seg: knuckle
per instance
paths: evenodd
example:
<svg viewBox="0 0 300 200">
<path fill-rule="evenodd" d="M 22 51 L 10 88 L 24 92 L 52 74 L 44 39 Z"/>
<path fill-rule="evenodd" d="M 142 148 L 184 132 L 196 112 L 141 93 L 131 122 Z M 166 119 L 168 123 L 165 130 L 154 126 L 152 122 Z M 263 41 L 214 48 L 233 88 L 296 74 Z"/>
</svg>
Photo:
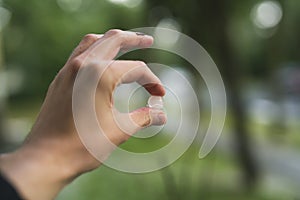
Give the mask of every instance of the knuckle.
<svg viewBox="0 0 300 200">
<path fill-rule="evenodd" d="M 122 35 L 122 33 L 123 31 L 119 29 L 112 29 L 108 31 L 104 34 L 107 36 L 118 36 Z"/>
<path fill-rule="evenodd" d="M 94 34 L 87 34 L 83 37 L 83 41 L 88 42 L 92 42 L 97 40 L 99 38 Z"/>
<path fill-rule="evenodd" d="M 78 70 L 79 70 L 83 63 L 83 60 L 77 57 L 73 59 L 72 59 L 71 63 L 70 63 L 72 68 L 77 71 Z"/>
<path fill-rule="evenodd" d="M 146 63 L 143 61 L 135 61 L 137 65 L 137 67 L 143 67 L 143 68 L 147 67 Z"/>
</svg>

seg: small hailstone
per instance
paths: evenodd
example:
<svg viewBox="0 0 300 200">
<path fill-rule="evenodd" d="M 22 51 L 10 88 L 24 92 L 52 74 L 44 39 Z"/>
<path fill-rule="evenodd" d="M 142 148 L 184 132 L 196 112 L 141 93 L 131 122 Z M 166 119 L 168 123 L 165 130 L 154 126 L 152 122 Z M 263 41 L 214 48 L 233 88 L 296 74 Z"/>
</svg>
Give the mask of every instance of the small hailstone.
<svg viewBox="0 0 300 200">
<path fill-rule="evenodd" d="M 163 109 L 163 101 L 162 97 L 158 96 L 150 96 L 148 100 L 148 107 L 151 108 L 161 110 Z"/>
</svg>

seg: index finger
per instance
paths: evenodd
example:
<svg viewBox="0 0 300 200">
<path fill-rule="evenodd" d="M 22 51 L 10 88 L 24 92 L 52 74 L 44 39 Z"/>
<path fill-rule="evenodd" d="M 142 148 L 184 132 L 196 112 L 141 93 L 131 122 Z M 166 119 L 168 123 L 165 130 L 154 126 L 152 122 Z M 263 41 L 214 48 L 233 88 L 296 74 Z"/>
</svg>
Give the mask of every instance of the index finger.
<svg viewBox="0 0 300 200">
<path fill-rule="evenodd" d="M 107 32 L 106 32 L 103 37 L 89 48 L 85 53 L 88 56 L 99 59 L 104 60 L 111 60 L 115 58 L 118 53 L 121 49 L 143 48 L 147 48 L 153 44 L 153 39 L 151 36 L 143 34 L 144 33 L 139 33 L 127 31 L 115 30 L 111 30 Z"/>
<path fill-rule="evenodd" d="M 165 90 L 163 85 L 160 80 L 148 67 L 145 63 L 141 61 L 137 61 L 123 60 L 122 61 L 118 60 L 111 63 L 106 69 L 102 77 L 102 81 L 110 83 L 107 85 L 113 85 L 112 90 L 114 90 L 117 85 L 129 83 L 136 82 L 145 88 L 151 95 L 160 96 L 164 96 L 165 94 Z"/>
</svg>

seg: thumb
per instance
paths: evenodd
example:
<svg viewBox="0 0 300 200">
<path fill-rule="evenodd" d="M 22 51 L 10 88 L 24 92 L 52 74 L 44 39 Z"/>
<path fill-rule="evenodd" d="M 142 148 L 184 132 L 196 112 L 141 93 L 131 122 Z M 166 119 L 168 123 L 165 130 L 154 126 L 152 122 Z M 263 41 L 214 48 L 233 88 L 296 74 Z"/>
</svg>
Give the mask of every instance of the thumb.
<svg viewBox="0 0 300 200">
<path fill-rule="evenodd" d="M 143 128 L 153 125 L 162 125 L 166 123 L 167 119 L 166 115 L 165 114 L 162 110 L 154 109 L 146 107 L 144 107 L 136 110 L 130 113 L 121 113 L 116 110 L 114 110 L 114 112 L 115 122 L 118 127 L 120 131 L 130 136 L 134 134 Z"/>
<path fill-rule="evenodd" d="M 162 110 L 147 108 L 149 107 L 145 107 L 138 109 L 130 113 L 130 117 L 134 123 L 138 125 L 140 128 L 140 129 L 148 126 L 155 125 L 162 125 L 166 123 L 167 119 L 166 115 L 165 114 Z"/>
</svg>

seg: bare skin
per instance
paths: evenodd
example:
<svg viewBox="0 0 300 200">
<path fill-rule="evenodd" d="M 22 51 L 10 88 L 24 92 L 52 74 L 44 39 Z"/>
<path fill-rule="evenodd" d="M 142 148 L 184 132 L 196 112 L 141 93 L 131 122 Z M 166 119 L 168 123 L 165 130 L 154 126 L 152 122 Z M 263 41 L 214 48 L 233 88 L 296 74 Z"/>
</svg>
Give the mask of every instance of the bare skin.
<svg viewBox="0 0 300 200">
<path fill-rule="evenodd" d="M 90 154 L 82 143 L 78 135 L 74 122 L 72 110 L 72 95 L 75 79 L 80 69 L 87 66 L 90 63 L 100 63 L 113 61 L 104 72 L 104 77 L 98 87 L 95 95 L 96 101 L 96 114 L 107 138 L 116 145 L 119 145 L 127 140 L 131 136 L 119 128 L 112 116 L 111 110 L 113 106 L 113 92 L 116 86 L 121 83 L 129 83 L 135 81 L 143 85 L 144 79 L 153 83 L 144 85 L 145 89 L 152 95 L 163 96 L 165 91 L 159 80 L 147 67 L 142 61 L 114 61 L 114 59 L 118 52 L 123 49 L 129 49 L 135 47 L 149 47 L 153 42 L 152 37 L 136 33 L 118 30 L 110 30 L 103 35 L 91 34 L 86 35 L 75 49 L 66 63 L 57 75 L 51 84 L 39 115 L 29 135 L 21 147 L 15 151 L 0 156 L 0 168 L 1 172 L 16 188 L 23 198 L 32 200 L 39 199 L 47 200 L 55 198 L 61 189 L 81 174 L 90 171 L 99 167 L 102 164 Z M 166 123 L 166 118 L 163 112 L 150 112 L 152 109 L 144 107 L 129 113 L 130 117 L 139 128 L 132 127 L 131 134 L 133 134 L 141 128 L 152 125 L 160 125 Z M 138 69 L 136 73 L 129 73 L 129 76 L 123 76 L 134 69 Z M 102 71 L 101 65 L 96 64 L 95 69 Z M 103 150 L 109 154 L 110 150 Z"/>
</svg>

